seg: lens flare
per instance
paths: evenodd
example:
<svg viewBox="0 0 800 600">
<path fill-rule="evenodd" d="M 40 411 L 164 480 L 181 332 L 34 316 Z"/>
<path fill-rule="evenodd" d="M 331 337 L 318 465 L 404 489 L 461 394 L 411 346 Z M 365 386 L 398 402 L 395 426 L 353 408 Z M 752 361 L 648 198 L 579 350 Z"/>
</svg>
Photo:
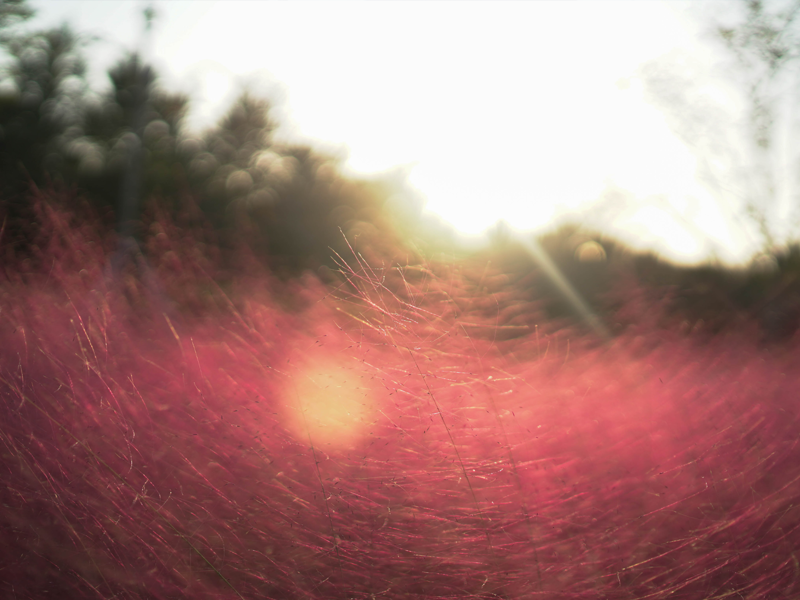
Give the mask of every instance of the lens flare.
<svg viewBox="0 0 800 600">
<path fill-rule="evenodd" d="M 295 438 L 303 441 L 308 440 L 315 447 L 332 450 L 340 449 L 353 445 L 368 432 L 374 410 L 374 393 L 367 385 L 368 378 L 343 360 L 323 355 L 314 355 L 294 364 L 289 373 L 290 377 L 282 392 L 285 411 L 285 425 Z"/>
</svg>

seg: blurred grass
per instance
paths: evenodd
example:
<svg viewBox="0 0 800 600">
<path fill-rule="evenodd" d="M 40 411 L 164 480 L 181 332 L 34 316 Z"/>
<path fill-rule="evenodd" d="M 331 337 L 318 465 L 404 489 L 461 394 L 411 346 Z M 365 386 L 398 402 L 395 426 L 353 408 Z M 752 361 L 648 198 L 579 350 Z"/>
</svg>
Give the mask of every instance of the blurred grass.
<svg viewBox="0 0 800 600">
<path fill-rule="evenodd" d="M 112 278 L 106 266 L 117 245 L 112 237 L 42 193 L 37 202 L 40 234 L 34 255 L 5 262 L 0 292 L 0 451 L 2 455 L 0 589 L 9 598 L 370 598 L 374 597 L 487 598 L 792 598 L 800 593 L 797 547 L 800 540 L 800 457 L 794 337 L 766 342 L 759 315 L 738 304 L 718 329 L 697 327 L 698 320 L 719 315 L 717 295 L 728 301 L 730 290 L 690 271 L 670 281 L 671 266 L 646 272 L 656 280 L 645 283 L 609 246 L 606 267 L 617 278 L 596 294 L 581 290 L 603 317 L 621 324 L 610 341 L 593 340 L 567 312 L 552 316 L 553 297 L 540 293 L 541 279 L 522 256 L 519 271 L 498 255 L 404 265 L 353 256 L 327 284 L 310 275 L 290 282 L 274 278 L 243 247 L 235 271 L 224 265 L 203 230 L 186 228 L 157 212 L 141 245 L 146 261 Z M 291 395 L 299 379 L 317 377 L 295 357 L 335 361 L 376 409 L 359 436 L 320 443 L 289 428 L 287 415 L 304 401 Z M 144 282 L 143 270 L 152 271 L 156 284 Z M 712 299 L 701 307 L 691 293 Z M 695 290 L 698 279 L 715 293 Z"/>
</svg>

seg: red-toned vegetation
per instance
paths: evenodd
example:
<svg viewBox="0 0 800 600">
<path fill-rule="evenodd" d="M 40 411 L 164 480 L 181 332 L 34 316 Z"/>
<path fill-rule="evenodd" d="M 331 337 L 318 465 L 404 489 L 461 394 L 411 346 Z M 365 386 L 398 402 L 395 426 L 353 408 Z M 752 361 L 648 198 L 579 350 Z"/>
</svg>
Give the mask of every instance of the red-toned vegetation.
<svg viewBox="0 0 800 600">
<path fill-rule="evenodd" d="M 299 283 L 280 283 L 244 257 L 235 276 L 221 273 L 211 243 L 161 217 L 152 223 L 143 259 L 113 274 L 108 267 L 115 245 L 49 203 L 40 200 L 40 241 L 29 257 L 7 257 L 0 293 L 0 474 L 0 593 L 7 598 L 610 598 L 797 598 L 800 594 L 800 429 L 795 341 L 765 347 L 748 321 L 702 339 L 679 327 L 646 289 L 617 290 L 620 333 L 610 341 L 595 340 L 575 327 L 549 318 L 506 274 L 469 261 L 399 266 L 351 259 L 340 282 L 324 286 L 311 276 Z"/>
</svg>

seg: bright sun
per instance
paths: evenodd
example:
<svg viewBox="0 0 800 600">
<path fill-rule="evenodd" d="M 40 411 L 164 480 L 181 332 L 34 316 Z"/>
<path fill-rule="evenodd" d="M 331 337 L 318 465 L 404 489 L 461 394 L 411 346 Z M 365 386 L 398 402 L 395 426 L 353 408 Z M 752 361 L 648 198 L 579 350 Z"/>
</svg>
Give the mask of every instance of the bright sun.
<svg viewBox="0 0 800 600">
<path fill-rule="evenodd" d="M 656 247 L 682 262 L 700 261 L 709 248 L 733 261 L 747 253 L 707 191 L 695 181 L 696 160 L 673 134 L 658 109 L 647 102 L 639 71 L 644 63 L 693 42 L 684 22 L 668 5 L 658 3 L 538 2 L 534 3 L 310 4 L 300 14 L 293 4 L 215 4 L 196 27 L 194 37 L 173 51 L 175 69 L 189 69 L 203 57 L 215 58 L 239 73 L 261 72 L 285 86 L 287 131 L 310 142 L 347 151 L 347 170 L 360 174 L 377 173 L 399 165 L 408 168 L 410 184 L 427 199 L 427 208 L 467 234 L 480 234 L 502 219 L 519 231 L 538 230 L 601 201 L 608 188 L 625 190 L 627 205 L 593 225 L 618 232 L 633 245 Z M 701 205 L 705 220 L 688 224 L 681 217 L 668 229 L 651 217 L 667 201 L 667 214 L 681 207 Z M 258 47 L 245 47 L 257 22 L 282 23 L 270 36 L 258 36 Z M 242 41 L 232 46 L 212 33 L 229 27 Z"/>
<path fill-rule="evenodd" d="M 187 123 L 196 130 L 209 125 L 225 111 L 241 84 L 277 99 L 276 116 L 283 122 L 282 135 L 347 155 L 347 171 L 367 176 L 403 166 L 411 184 L 427 201 L 427 208 L 467 234 L 480 234 L 502 218 L 517 231 L 539 230 L 575 214 L 639 247 L 657 248 L 672 258 L 691 263 L 713 254 L 733 263 L 752 252 L 725 206 L 696 181 L 697 159 L 672 132 L 663 114 L 649 100 L 642 70 L 655 59 L 680 51 L 699 60 L 707 50 L 678 5 L 658 2 L 324 3 L 227 2 L 161 3 L 151 51 L 165 82 L 193 94 L 193 109 Z M 92 29 L 107 27 L 107 23 L 87 24 L 97 10 L 77 10 L 82 2 L 63 2 Z M 609 190 L 622 191 L 612 203 Z M 130 2 L 132 18 L 140 5 Z M 56 4 L 47 13 L 59 13 Z"/>
</svg>

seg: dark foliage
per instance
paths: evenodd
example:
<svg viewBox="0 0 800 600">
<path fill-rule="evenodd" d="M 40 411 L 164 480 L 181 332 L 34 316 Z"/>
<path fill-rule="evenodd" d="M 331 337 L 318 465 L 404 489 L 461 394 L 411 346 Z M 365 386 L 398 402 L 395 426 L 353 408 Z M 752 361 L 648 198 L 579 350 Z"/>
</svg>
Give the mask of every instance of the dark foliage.
<svg viewBox="0 0 800 600">
<path fill-rule="evenodd" d="M 186 96 L 166 92 L 159 86 L 157 74 L 134 52 L 123 58 L 109 71 L 111 90 L 100 96 L 90 93 L 85 81 L 86 63 L 80 52 L 87 41 L 66 26 L 57 29 L 3 38 L 11 60 L 2 77 L 6 93 L 0 100 L 0 179 L 6 242 L 13 241 L 14 252 L 29 253 L 35 236 L 29 224 L 35 221 L 29 199 L 31 188 L 55 184 L 77 189 L 126 236 L 142 237 L 141 212 L 145 202 L 156 199 L 160 208 L 175 216 L 192 196 L 204 219 L 214 225 L 223 248 L 233 249 L 245 241 L 274 269 L 290 275 L 325 264 L 335 267 L 337 254 L 347 256 L 344 233 L 365 241 L 398 242 L 382 210 L 387 191 L 377 186 L 347 180 L 338 173 L 336 162 L 304 146 L 275 144 L 273 137 L 276 125 L 270 118 L 270 102 L 244 93 L 217 126 L 199 136 L 184 131 L 181 123 L 190 103 Z M 28 14 L 24 3 L 4 4 L 3 22 Z"/>
</svg>

